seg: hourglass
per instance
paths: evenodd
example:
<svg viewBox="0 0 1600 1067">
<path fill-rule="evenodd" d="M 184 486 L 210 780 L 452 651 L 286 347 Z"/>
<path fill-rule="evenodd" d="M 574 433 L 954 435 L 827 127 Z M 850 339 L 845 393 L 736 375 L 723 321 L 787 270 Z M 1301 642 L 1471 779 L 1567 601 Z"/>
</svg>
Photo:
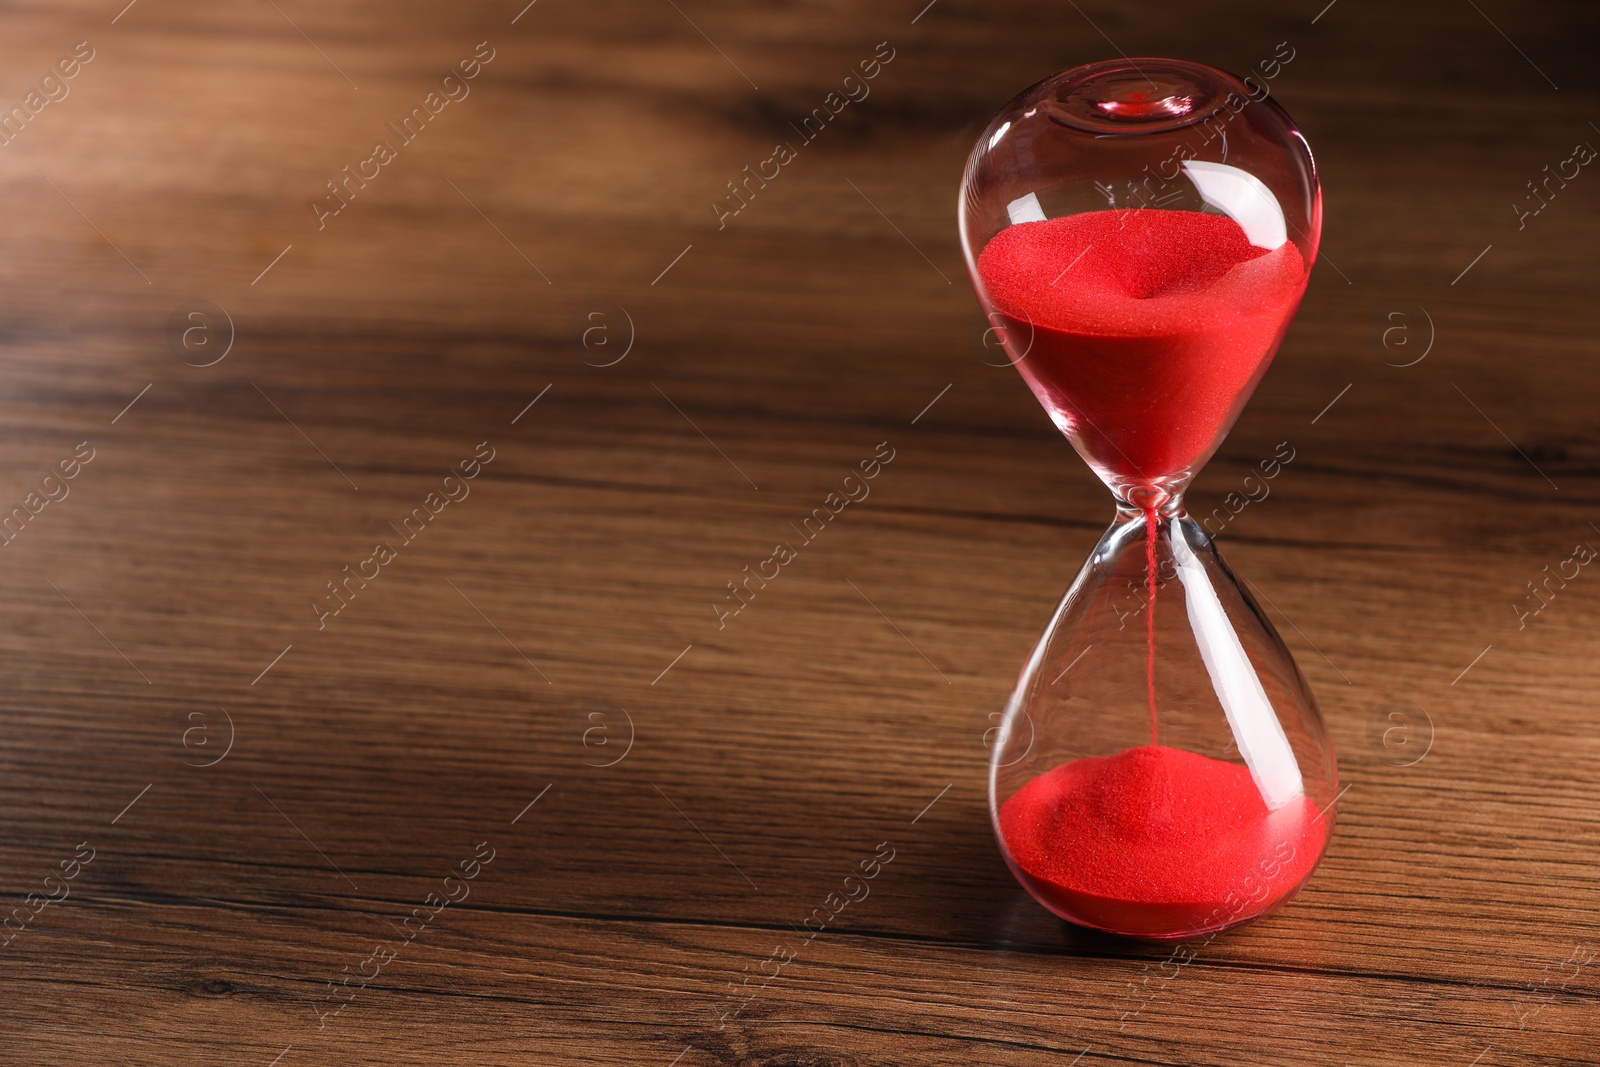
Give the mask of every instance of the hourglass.
<svg viewBox="0 0 1600 1067">
<path fill-rule="evenodd" d="M 1011 361 L 1050 416 L 1116 498 L 1116 516 L 1036 643 L 1007 706 L 989 767 L 990 811 L 1002 854 L 1021 885 L 1058 917 L 1101 930 L 1150 939 L 1207 935 L 1266 914 L 1294 895 L 1318 865 L 1333 826 L 1337 775 L 1332 748 L 1310 690 L 1272 624 L 1222 560 L 1206 528 L 1185 512 L 1183 492 L 1223 438 L 1266 370 L 1305 291 L 1320 232 L 1320 192 L 1309 146 L 1264 87 L 1196 63 L 1142 58 L 1095 63 L 1052 76 L 1013 99 L 984 130 L 966 165 L 959 208 L 962 243 L 972 284 Z"/>
</svg>

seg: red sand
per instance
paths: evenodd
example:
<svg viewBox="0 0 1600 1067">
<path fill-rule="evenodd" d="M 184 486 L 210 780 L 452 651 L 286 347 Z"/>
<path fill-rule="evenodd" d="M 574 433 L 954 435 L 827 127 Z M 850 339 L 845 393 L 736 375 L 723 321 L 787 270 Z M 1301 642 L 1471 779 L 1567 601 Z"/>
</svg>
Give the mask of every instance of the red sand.
<svg viewBox="0 0 1600 1067">
<path fill-rule="evenodd" d="M 1145 611 L 1146 621 L 1146 676 L 1150 731 L 1150 742 L 1152 746 L 1159 744 L 1158 711 L 1155 662 L 1156 658 L 1155 624 L 1158 589 L 1157 547 L 1159 527 L 1159 520 L 1154 506 L 1144 509 L 1145 537 L 1147 602 Z"/>
<path fill-rule="evenodd" d="M 1292 242 L 1270 251 L 1250 245 L 1241 227 L 1229 217 L 1184 211 L 1135 210 L 1094 212 L 1011 226 L 994 237 L 978 257 L 978 274 L 990 302 L 1006 319 L 1014 363 L 1060 426 L 1073 433 L 1096 466 L 1126 483 L 1144 484 L 1190 471 L 1208 455 L 1280 340 L 1305 287 L 1305 264 Z M 1300 886 L 1321 856 L 1327 827 L 1305 796 L 1269 813 L 1246 767 L 1158 744 L 1154 682 L 1155 513 L 1147 522 L 1147 665 L 1152 743 L 1107 757 L 1073 760 L 1033 779 L 1000 807 L 1001 836 L 1023 883 L 1065 918 L 1113 932 L 1154 937 L 1199 935 L 1269 911 Z"/>
<path fill-rule="evenodd" d="M 1025 883 L 1059 913 L 1076 922 L 1119 933 L 1152 937 L 1193 936 L 1265 913 L 1297 889 L 1319 860 L 1328 830 L 1311 800 L 1303 796 L 1269 813 L 1246 767 L 1169 747 L 1148 744 L 1107 757 L 1072 760 L 1034 778 L 1002 805 L 999 818 L 1002 838 Z"/>
<path fill-rule="evenodd" d="M 1138 209 L 1090 212 L 1011 226 L 999 232 L 978 256 L 978 273 L 992 306 L 1006 318 L 1014 363 L 1058 424 L 1077 435 L 1095 464 L 1124 480 L 1143 483 L 1192 468 L 1209 454 L 1240 398 L 1275 349 L 1305 289 L 1306 266 L 1292 241 L 1270 251 L 1252 246 L 1233 219 L 1199 212 Z"/>
</svg>

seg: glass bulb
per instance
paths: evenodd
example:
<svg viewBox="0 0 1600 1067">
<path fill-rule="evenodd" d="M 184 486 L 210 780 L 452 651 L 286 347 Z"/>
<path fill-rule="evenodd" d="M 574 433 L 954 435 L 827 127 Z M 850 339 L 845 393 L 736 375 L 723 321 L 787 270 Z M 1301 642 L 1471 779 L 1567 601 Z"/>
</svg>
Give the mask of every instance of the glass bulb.
<svg viewBox="0 0 1600 1067">
<path fill-rule="evenodd" d="M 1047 78 L 1011 101 L 980 136 L 966 166 L 959 206 L 961 239 L 972 283 L 1011 360 L 1062 432 L 1118 496 L 1149 485 L 1180 493 L 1224 437 L 1269 364 L 1300 300 L 1315 259 L 1321 224 L 1320 193 L 1311 151 L 1287 114 L 1256 85 L 1198 64 L 1159 58 L 1094 63 Z"/>
</svg>

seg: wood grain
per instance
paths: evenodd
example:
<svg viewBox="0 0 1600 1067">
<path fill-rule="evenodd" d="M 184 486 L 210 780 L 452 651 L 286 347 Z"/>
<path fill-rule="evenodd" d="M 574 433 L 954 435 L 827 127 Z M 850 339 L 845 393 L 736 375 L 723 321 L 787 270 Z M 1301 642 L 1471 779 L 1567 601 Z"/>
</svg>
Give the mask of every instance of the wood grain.
<svg viewBox="0 0 1600 1067">
<path fill-rule="evenodd" d="M 0 102 L 17 101 L 83 39 L 96 55 L 0 154 L 0 512 L 37 491 L 45 470 L 87 440 L 95 458 L 0 551 L 0 893 L 18 907 L 85 844 L 95 855 L 0 953 L 0 1059 L 9 1064 L 1032 1064 L 1569 1064 L 1597 1062 L 1600 749 L 1594 730 L 1596 580 L 1584 573 L 1520 629 L 1513 602 L 1579 542 L 1600 543 L 1592 264 L 1600 180 L 1584 171 L 1520 229 L 1511 205 L 1577 142 L 1599 140 L 1592 5 L 1294 4 L 797 3 L 391 5 L 77 1 L 6 6 Z M 1025 897 L 994 851 L 984 799 L 985 731 L 1060 594 L 1110 516 L 1106 497 L 1008 368 L 987 366 L 950 209 L 970 140 L 1005 98 L 1049 72 L 1110 54 L 1179 54 L 1244 72 L 1284 41 L 1296 54 L 1272 85 L 1315 147 L 1328 201 L 1323 259 L 1279 361 L 1190 498 L 1207 512 L 1284 439 L 1297 458 L 1221 536 L 1229 562 L 1259 587 L 1324 706 L 1348 788 L 1329 855 L 1302 895 L 1276 916 L 1199 946 L 1193 960 L 1063 927 Z M 882 441 L 895 457 L 852 506 L 723 629 L 711 605 Z M 895 52 L 871 87 L 721 230 L 713 202 L 882 41 Z M 483 41 L 495 58 L 323 228 L 307 204 Z M 483 442 L 493 460 L 322 627 L 311 607 Z M 740 1011 L 736 988 L 883 841 L 895 852 L 860 900 Z M 168 319 L 202 299 L 226 309 L 235 343 L 215 366 L 187 366 L 169 348 Z M 1406 767 L 1370 724 L 1406 700 L 1426 756 Z M 378 969 L 340 1013 L 328 984 Z"/>
</svg>

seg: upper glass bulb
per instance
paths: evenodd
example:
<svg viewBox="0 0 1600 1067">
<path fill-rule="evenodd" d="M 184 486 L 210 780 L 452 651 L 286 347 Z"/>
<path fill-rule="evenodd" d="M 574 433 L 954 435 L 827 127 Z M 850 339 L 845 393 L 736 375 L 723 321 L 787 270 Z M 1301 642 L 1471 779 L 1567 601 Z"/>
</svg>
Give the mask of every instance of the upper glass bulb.
<svg viewBox="0 0 1600 1067">
<path fill-rule="evenodd" d="M 1086 65 L 1048 78 L 1020 94 L 998 113 L 978 139 L 965 169 L 959 208 L 961 238 L 971 281 L 1011 360 L 1061 430 L 1120 500 L 1140 502 L 1178 496 L 1216 448 L 1264 373 L 1301 299 L 1316 255 L 1321 223 L 1320 192 L 1311 151 L 1287 114 L 1258 85 L 1204 65 L 1168 59 L 1122 59 Z"/>
</svg>

